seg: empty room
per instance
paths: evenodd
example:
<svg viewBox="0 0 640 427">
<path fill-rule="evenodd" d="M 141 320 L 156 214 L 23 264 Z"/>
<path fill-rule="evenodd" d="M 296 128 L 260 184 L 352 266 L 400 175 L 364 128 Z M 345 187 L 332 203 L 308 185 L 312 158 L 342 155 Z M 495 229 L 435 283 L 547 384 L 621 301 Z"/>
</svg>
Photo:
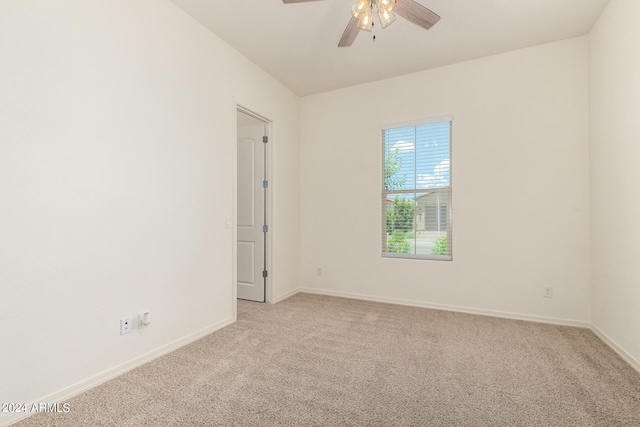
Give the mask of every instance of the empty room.
<svg viewBox="0 0 640 427">
<path fill-rule="evenodd" d="M 640 205 L 640 28 L 638 0 L 0 0 L 0 426 L 640 426 Z"/>
</svg>

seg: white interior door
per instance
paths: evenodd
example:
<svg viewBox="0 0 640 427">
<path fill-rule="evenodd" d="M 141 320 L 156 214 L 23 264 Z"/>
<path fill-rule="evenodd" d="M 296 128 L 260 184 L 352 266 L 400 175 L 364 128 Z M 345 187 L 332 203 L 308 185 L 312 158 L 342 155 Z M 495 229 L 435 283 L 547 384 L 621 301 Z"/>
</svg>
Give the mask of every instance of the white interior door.
<svg viewBox="0 0 640 427">
<path fill-rule="evenodd" d="M 238 117 L 237 170 L 237 298 L 265 302 L 265 284 L 266 278 L 262 276 L 265 269 L 265 233 L 263 229 L 265 223 L 265 191 L 262 184 L 265 179 L 265 149 L 263 139 L 265 124 L 239 112 Z"/>
</svg>

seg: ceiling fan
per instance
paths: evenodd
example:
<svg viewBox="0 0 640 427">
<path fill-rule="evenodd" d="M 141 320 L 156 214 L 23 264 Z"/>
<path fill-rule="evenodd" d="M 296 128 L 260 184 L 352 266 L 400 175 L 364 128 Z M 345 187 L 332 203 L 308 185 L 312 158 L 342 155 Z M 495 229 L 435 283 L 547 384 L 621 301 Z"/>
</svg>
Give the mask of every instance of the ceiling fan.
<svg viewBox="0 0 640 427">
<path fill-rule="evenodd" d="M 428 30 L 440 20 L 440 16 L 413 0 L 356 0 L 352 7 L 352 16 L 338 44 L 339 47 L 348 47 L 352 45 L 356 38 L 360 30 L 371 31 L 373 24 L 376 10 L 382 27 L 385 28 L 396 20 L 396 14 L 421 27 Z M 284 4 L 305 2 L 317 0 L 282 0 Z"/>
</svg>

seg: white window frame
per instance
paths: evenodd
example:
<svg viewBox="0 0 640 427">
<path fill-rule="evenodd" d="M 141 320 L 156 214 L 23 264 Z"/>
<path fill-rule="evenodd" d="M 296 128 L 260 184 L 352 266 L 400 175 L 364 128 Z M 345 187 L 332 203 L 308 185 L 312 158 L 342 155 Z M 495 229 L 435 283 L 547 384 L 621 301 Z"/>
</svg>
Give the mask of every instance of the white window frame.
<svg viewBox="0 0 640 427">
<path fill-rule="evenodd" d="M 446 122 L 450 122 L 449 153 L 449 186 L 436 189 L 441 190 L 448 187 L 449 194 L 448 205 L 447 226 L 446 230 L 449 247 L 449 255 L 445 256 L 438 255 L 416 254 L 406 254 L 385 252 L 384 244 L 381 248 L 381 257 L 386 258 L 413 259 L 439 261 L 453 261 L 453 234 L 452 230 L 453 218 L 453 152 L 452 148 L 453 144 L 453 116 L 443 116 L 434 118 L 405 122 L 381 125 L 381 140 L 382 144 L 381 157 L 381 179 L 380 177 L 382 198 L 381 233 L 386 236 L 386 203 L 388 194 L 414 194 L 419 192 L 429 191 L 424 189 L 400 190 L 385 190 L 384 174 L 385 160 L 384 131 L 396 128 L 411 127 L 435 123 Z"/>
</svg>

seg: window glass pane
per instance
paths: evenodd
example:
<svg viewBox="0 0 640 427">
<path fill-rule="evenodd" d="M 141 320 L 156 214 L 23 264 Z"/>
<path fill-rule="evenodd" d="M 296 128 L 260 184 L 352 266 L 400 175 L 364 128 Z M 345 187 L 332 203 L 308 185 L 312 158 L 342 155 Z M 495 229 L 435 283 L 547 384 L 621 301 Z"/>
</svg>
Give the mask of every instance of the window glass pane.
<svg viewBox="0 0 640 427">
<path fill-rule="evenodd" d="M 385 189 L 390 190 L 406 190 L 415 188 L 416 173 L 415 166 L 415 135 L 414 128 L 402 128 L 384 132 L 385 142 Z"/>
<path fill-rule="evenodd" d="M 386 252 L 400 254 L 415 254 L 415 233 L 414 229 L 415 211 L 415 194 L 389 194 L 386 200 Z"/>
<path fill-rule="evenodd" d="M 420 126 L 416 127 L 416 188 L 424 189 L 448 187 L 450 183 L 450 123 L 446 122 Z"/>
<path fill-rule="evenodd" d="M 418 194 L 416 198 L 416 254 L 422 255 L 439 256 L 445 256 L 449 255 L 447 234 L 448 226 L 448 191 L 445 190 L 422 193 Z"/>
</svg>

